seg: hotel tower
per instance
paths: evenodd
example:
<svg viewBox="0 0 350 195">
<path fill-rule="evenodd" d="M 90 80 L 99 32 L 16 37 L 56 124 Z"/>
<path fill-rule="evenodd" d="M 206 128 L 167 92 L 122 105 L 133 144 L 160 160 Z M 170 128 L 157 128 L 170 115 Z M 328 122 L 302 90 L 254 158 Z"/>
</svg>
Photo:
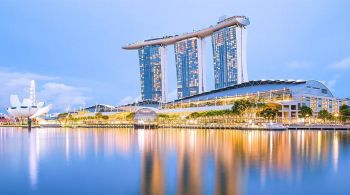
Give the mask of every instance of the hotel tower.
<svg viewBox="0 0 350 195">
<path fill-rule="evenodd" d="M 166 98 L 165 89 L 166 89 L 165 82 L 165 67 L 166 69 L 165 60 L 165 48 L 160 45 L 150 45 L 141 48 L 138 50 L 139 54 L 140 75 L 141 81 L 141 91 L 142 99 L 144 100 L 165 101 L 162 99 Z"/>
<path fill-rule="evenodd" d="M 221 19 L 216 25 L 197 31 L 181 35 L 169 36 L 137 42 L 123 47 L 123 49 L 139 51 L 139 60 L 141 84 L 141 90 L 142 100 L 150 100 L 162 102 L 167 102 L 167 92 L 166 71 L 167 67 L 166 58 L 166 47 L 174 44 L 176 68 L 177 88 L 178 99 L 180 99 L 202 93 L 206 90 L 205 81 L 205 38 L 211 36 L 213 53 L 215 88 L 218 89 L 248 81 L 246 53 L 247 37 L 246 26 L 249 25 L 249 19 L 244 16 L 235 16 L 233 17 Z"/>
<path fill-rule="evenodd" d="M 230 26 L 221 29 L 213 33 L 212 36 L 213 59 L 214 63 L 214 69 L 215 89 L 222 88 L 238 84 L 248 81 L 247 68 L 246 52 L 247 36 L 246 28 L 242 26 Z"/>
<path fill-rule="evenodd" d="M 204 69 L 203 67 L 204 65 L 202 57 L 204 45 L 204 40 L 197 38 L 192 38 L 184 40 L 175 43 L 174 45 L 176 66 L 177 80 L 177 93 L 179 99 L 185 97 L 195 95 L 204 91 L 204 82 L 203 73 Z"/>
</svg>

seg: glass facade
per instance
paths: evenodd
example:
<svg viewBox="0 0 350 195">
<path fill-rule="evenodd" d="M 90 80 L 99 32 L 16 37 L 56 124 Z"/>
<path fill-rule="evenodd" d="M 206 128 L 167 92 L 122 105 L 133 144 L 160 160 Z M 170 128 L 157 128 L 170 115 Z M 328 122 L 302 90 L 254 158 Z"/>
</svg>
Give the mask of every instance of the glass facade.
<svg viewBox="0 0 350 195">
<path fill-rule="evenodd" d="M 190 96 L 195 95 L 199 93 L 199 60 L 198 51 L 199 49 L 198 47 L 200 39 L 196 38 L 191 38 L 193 39 L 188 39 L 175 43 L 174 47 L 175 53 L 176 68 L 177 76 L 177 90 L 178 98 L 181 98 Z"/>
<path fill-rule="evenodd" d="M 214 69 L 215 89 L 223 88 L 225 87 L 234 85 L 238 83 L 238 77 L 237 54 L 237 47 L 236 30 L 236 26 L 230 26 L 217 31 L 212 34 L 212 45 L 213 51 Z"/>
<path fill-rule="evenodd" d="M 304 105 L 310 107 L 313 111 L 315 116 L 317 113 L 324 109 L 331 113 L 338 113 L 339 111 L 340 106 L 345 105 L 349 105 L 350 101 L 349 103 L 343 100 L 334 98 L 324 97 L 307 96 L 303 96 L 301 99 L 301 105 Z"/>
<path fill-rule="evenodd" d="M 146 46 L 138 50 L 139 54 L 140 73 L 141 81 L 141 90 L 142 100 L 147 100 L 162 101 L 162 72 L 161 57 L 162 59 L 161 51 L 162 47 L 159 45 L 153 45 L 151 46 Z"/>
</svg>

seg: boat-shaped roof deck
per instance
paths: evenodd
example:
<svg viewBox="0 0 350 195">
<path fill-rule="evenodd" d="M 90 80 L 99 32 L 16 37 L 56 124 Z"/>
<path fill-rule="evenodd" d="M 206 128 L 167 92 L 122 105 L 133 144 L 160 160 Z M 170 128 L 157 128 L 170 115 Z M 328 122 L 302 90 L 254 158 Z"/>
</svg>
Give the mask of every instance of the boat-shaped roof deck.
<svg viewBox="0 0 350 195">
<path fill-rule="evenodd" d="M 155 45 L 164 45 L 162 46 L 170 45 L 183 40 L 193 38 L 204 38 L 209 36 L 215 32 L 223 28 L 236 25 L 241 26 L 246 26 L 250 24 L 249 20 L 247 17 L 243 16 L 235 16 L 226 19 L 213 26 L 197 31 L 180 35 L 170 36 L 165 36 L 165 37 L 146 40 L 130 44 L 122 47 L 124 49 L 128 50 L 132 50 L 139 49 L 146 46 Z"/>
</svg>

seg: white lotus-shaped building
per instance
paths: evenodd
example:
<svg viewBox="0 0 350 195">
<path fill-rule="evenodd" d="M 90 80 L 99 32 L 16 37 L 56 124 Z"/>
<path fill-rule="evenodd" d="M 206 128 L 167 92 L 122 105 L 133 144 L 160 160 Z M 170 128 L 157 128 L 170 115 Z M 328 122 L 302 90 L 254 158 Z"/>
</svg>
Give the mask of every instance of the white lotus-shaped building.
<svg viewBox="0 0 350 195">
<path fill-rule="evenodd" d="M 44 102 L 38 102 L 36 101 L 35 92 L 35 81 L 33 80 L 31 81 L 30 90 L 30 97 L 28 98 L 23 99 L 21 103 L 18 97 L 18 95 L 11 95 L 10 98 L 10 102 L 11 106 L 7 110 L 9 114 L 13 117 L 18 118 L 28 118 L 32 119 L 44 114 L 48 113 L 52 105 L 44 106 Z"/>
</svg>

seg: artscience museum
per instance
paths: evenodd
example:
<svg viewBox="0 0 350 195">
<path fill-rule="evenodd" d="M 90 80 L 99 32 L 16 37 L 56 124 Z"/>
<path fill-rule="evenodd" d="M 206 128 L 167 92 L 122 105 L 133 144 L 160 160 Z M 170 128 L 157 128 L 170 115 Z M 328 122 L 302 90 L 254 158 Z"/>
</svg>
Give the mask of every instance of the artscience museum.
<svg viewBox="0 0 350 195">
<path fill-rule="evenodd" d="M 35 87 L 35 82 L 36 81 L 32 80 L 30 86 L 30 94 L 29 98 L 24 98 L 22 102 L 19 99 L 18 95 L 11 95 L 10 98 L 10 102 L 11 106 L 7 110 L 11 117 L 23 119 L 24 118 L 32 119 L 44 114 L 48 113 L 52 105 L 44 106 L 46 104 L 43 102 L 37 102 L 36 98 Z"/>
</svg>

